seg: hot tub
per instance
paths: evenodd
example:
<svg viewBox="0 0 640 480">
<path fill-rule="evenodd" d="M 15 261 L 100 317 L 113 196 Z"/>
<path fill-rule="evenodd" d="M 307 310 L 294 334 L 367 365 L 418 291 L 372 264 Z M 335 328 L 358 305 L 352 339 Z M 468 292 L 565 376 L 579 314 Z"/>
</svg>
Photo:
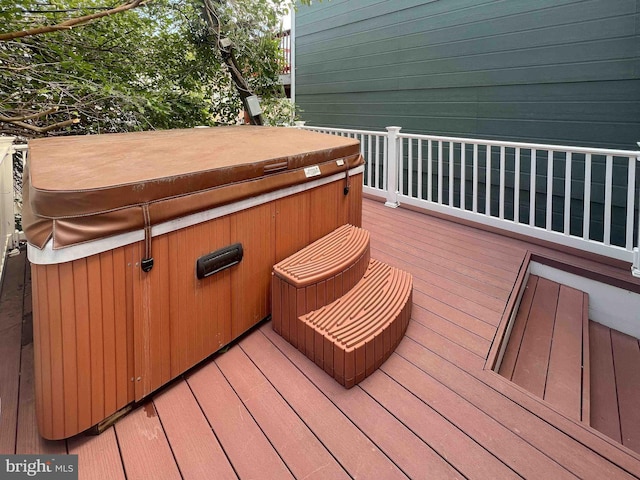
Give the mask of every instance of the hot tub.
<svg viewBox="0 0 640 480">
<path fill-rule="evenodd" d="M 63 439 L 96 425 L 144 397 L 220 349 L 269 315 L 271 266 L 343 224 L 361 225 L 363 163 L 357 140 L 293 129 L 243 126 L 40 139 L 31 141 L 25 178 L 23 222 L 31 264 L 33 295 L 36 407 L 40 435 L 48 439 Z"/>
</svg>

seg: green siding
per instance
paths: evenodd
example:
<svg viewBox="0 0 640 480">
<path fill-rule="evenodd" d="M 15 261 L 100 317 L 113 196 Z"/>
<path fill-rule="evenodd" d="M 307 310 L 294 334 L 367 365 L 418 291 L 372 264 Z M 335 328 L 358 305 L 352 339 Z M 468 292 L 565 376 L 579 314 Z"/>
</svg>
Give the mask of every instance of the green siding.
<svg viewBox="0 0 640 480">
<path fill-rule="evenodd" d="M 393 124 L 409 132 L 633 149 L 640 140 L 640 0 L 456 0 L 424 1 L 396 0 L 333 0 L 300 7 L 296 15 L 296 101 L 303 111 L 302 117 L 310 124 L 350 128 L 380 129 Z"/>
</svg>

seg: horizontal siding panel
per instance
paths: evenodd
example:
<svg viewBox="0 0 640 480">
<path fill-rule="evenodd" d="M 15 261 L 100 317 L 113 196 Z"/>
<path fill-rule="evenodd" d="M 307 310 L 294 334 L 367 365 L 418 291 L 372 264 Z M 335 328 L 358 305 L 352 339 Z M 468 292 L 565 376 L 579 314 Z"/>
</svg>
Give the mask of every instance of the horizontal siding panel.
<svg viewBox="0 0 640 480">
<path fill-rule="evenodd" d="M 335 29 L 333 22 L 323 21 L 318 26 L 323 28 L 316 35 L 299 25 L 297 35 L 298 56 L 348 48 L 354 56 L 367 53 L 393 51 L 399 48 L 411 48 L 434 44 L 474 40 L 513 33 L 542 30 L 552 26 L 567 25 L 614 17 L 626 17 L 636 13 L 635 0 L 620 0 L 615 2 L 562 0 L 536 1 L 522 0 L 518 1 L 510 0 L 507 2 L 472 2 L 474 6 L 461 9 L 455 9 L 456 1 L 439 2 L 358 23 Z M 420 15 L 421 11 L 430 12 L 430 15 Z M 363 46 L 364 50 L 359 53 L 358 46 Z"/>
<path fill-rule="evenodd" d="M 333 113 L 337 115 L 346 114 L 366 115 L 373 113 L 386 116 L 398 116 L 405 115 L 409 112 L 413 112 L 417 115 L 422 115 L 426 112 L 433 117 L 478 118 L 501 120 L 514 120 L 523 119 L 528 120 L 547 121 L 551 115 L 555 121 L 583 122 L 587 121 L 600 123 L 609 122 L 640 124 L 640 101 L 632 102 L 577 102 L 569 103 L 547 102 L 528 102 L 526 112 L 522 113 L 523 105 L 517 102 L 421 102 L 416 100 L 415 102 L 379 103 L 372 103 L 366 104 L 356 103 L 326 102 L 307 104 L 305 114 L 309 115 Z"/>
<path fill-rule="evenodd" d="M 636 22 L 632 16 L 592 20 L 584 23 L 564 24 L 547 28 L 539 28 L 500 35 L 493 34 L 489 36 L 467 40 L 460 40 L 454 35 L 450 41 L 442 42 L 438 39 L 440 32 L 415 36 L 398 37 L 392 42 L 384 42 L 379 50 L 370 44 L 314 52 L 304 55 L 298 49 L 298 58 L 301 64 L 298 75 L 341 71 L 411 62 L 423 62 L 429 60 L 456 58 L 475 55 L 483 59 L 482 54 L 495 54 L 530 49 L 525 53 L 538 55 L 546 53 L 539 48 L 563 46 L 565 49 L 590 48 L 590 42 L 603 41 L 622 38 L 626 44 L 621 48 L 637 52 L 637 47 L 633 37 L 636 31 Z M 614 50 L 619 56 L 620 52 Z"/>
<path fill-rule="evenodd" d="M 396 53 L 395 60 L 391 57 L 384 59 L 388 62 L 364 68 L 352 68 L 347 61 L 343 64 L 344 68 L 336 71 L 308 73 L 303 65 L 297 71 L 297 80 L 302 83 L 308 80 L 309 84 L 366 80 L 376 78 L 383 79 L 391 74 L 395 77 L 428 77 L 432 75 L 455 74 L 546 66 L 566 65 L 585 63 L 595 63 L 631 59 L 637 54 L 638 48 L 632 37 L 593 42 L 526 49 L 515 49 L 503 52 L 465 56 L 452 56 L 430 60 L 405 59 L 405 51 Z M 602 71 L 602 76 L 607 78 L 607 73 Z"/>
<path fill-rule="evenodd" d="M 591 81 L 618 80 L 628 80 L 637 79 L 640 68 L 640 60 L 636 59 L 601 61 L 596 64 L 586 63 L 547 65 L 462 72 L 435 73 L 427 75 L 418 75 L 399 77 L 375 78 L 359 80 L 328 81 L 324 83 L 306 83 L 301 78 L 297 87 L 299 95 L 338 92 L 336 93 L 367 91 L 379 91 L 433 88 L 484 86 L 497 85 Z"/>
</svg>

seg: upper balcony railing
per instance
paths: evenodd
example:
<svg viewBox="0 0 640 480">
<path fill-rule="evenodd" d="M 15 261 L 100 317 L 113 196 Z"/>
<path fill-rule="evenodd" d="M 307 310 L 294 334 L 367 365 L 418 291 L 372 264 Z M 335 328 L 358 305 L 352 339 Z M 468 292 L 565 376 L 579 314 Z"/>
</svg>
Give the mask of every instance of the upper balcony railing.
<svg viewBox="0 0 640 480">
<path fill-rule="evenodd" d="M 635 164 L 640 158 L 640 151 L 591 148 L 400 133 L 400 127 L 387 127 L 386 131 L 367 131 L 305 126 L 306 129 L 359 139 L 365 162 L 365 192 L 385 199 L 388 206 L 397 206 L 401 203 L 479 223 L 484 225 L 629 262 L 635 275 L 640 277 L 640 257 L 637 249 L 640 232 L 638 217 L 640 178 Z"/>
<path fill-rule="evenodd" d="M 291 29 L 285 30 L 278 34 L 277 36 L 280 42 L 281 62 L 281 75 L 289 75 L 291 72 L 291 54 L 292 50 L 291 45 Z"/>
</svg>

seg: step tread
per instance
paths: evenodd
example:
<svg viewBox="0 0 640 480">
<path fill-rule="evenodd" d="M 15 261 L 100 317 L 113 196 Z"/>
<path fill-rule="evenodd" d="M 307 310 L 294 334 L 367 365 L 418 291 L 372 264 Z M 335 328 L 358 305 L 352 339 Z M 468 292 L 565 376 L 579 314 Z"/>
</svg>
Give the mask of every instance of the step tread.
<svg viewBox="0 0 640 480">
<path fill-rule="evenodd" d="M 283 260 L 274 266 L 274 274 L 285 280 L 296 287 L 301 288 L 328 278 L 347 268 L 358 260 L 369 248 L 369 232 L 361 228 L 346 224 Z"/>
<path fill-rule="evenodd" d="M 406 302 L 412 287 L 412 279 L 410 274 L 376 260 L 372 259 L 363 277 L 352 290 L 339 299 L 325 307 L 303 316 L 301 320 L 310 324 L 347 349 L 352 348 L 363 343 L 371 336 L 376 334 L 398 315 Z"/>
<path fill-rule="evenodd" d="M 411 315 L 412 299 L 412 276 L 408 273 L 372 259 L 362 279 L 345 295 L 326 306 L 299 317 L 299 329 L 304 331 L 305 342 L 298 345 L 299 349 L 340 383 L 349 388 L 373 373 L 390 355 L 404 336 Z"/>
</svg>

